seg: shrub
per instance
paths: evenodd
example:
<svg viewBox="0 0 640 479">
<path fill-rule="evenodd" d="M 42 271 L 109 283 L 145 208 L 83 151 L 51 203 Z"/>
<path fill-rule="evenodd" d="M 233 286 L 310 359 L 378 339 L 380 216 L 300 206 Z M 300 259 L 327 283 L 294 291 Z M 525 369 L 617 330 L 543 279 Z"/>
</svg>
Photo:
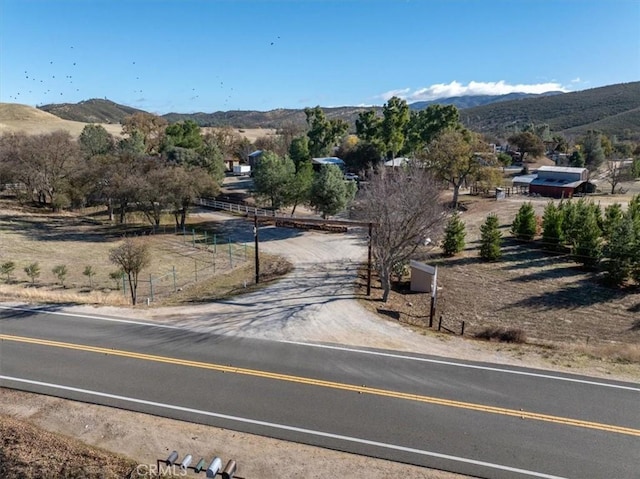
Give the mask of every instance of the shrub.
<svg viewBox="0 0 640 479">
<path fill-rule="evenodd" d="M 6 276 L 6 281 L 8 284 L 11 280 L 11 275 L 15 269 L 15 263 L 11 261 L 8 261 L 0 265 L 0 273 Z"/>
<path fill-rule="evenodd" d="M 39 264 L 36 262 L 31 264 L 24 268 L 24 272 L 29 276 L 33 284 L 35 281 L 40 275 L 40 268 Z"/>
<path fill-rule="evenodd" d="M 522 344 L 526 342 L 526 334 L 523 330 L 515 328 L 488 327 L 475 334 L 475 338 L 487 340 L 496 340 L 501 342 L 516 343 Z"/>
<path fill-rule="evenodd" d="M 92 278 L 96 273 L 96 271 L 91 267 L 93 266 L 86 266 L 83 272 L 83 275 L 88 277 L 89 279 L 89 287 L 92 288 L 93 288 L 92 282 Z"/>
<path fill-rule="evenodd" d="M 52 273 L 57 277 L 60 282 L 61 285 L 64 286 L 64 281 L 67 275 L 68 271 L 66 265 L 57 265 L 52 269 Z"/>
</svg>

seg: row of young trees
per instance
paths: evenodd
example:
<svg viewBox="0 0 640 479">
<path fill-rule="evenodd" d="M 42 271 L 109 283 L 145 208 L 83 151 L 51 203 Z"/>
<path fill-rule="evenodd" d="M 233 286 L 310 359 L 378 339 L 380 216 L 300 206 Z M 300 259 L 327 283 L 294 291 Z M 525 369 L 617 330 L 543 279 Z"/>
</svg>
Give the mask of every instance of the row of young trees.
<svg viewBox="0 0 640 479">
<path fill-rule="evenodd" d="M 117 289 L 124 275 L 127 279 L 132 303 L 134 306 L 137 301 L 137 294 L 138 280 L 140 272 L 149 265 L 151 257 L 148 243 L 140 240 L 130 239 L 125 239 L 121 244 L 110 251 L 108 259 L 119 268 L 109 273 L 110 279 L 114 281 Z M 11 281 L 17 265 L 11 260 L 0 264 L 0 273 L 4 276 L 7 283 Z M 23 270 L 34 284 L 41 274 L 41 268 L 37 261 L 26 266 Z M 63 287 L 69 271 L 67 265 L 61 264 L 53 267 L 51 271 Z M 98 273 L 93 266 L 85 266 L 82 274 L 88 278 L 90 287 L 93 288 L 93 277 Z"/>
<path fill-rule="evenodd" d="M 542 217 L 536 216 L 532 203 L 523 203 L 511 224 L 511 234 L 517 239 L 529 242 L 536 240 L 545 250 L 570 253 L 574 260 L 590 270 L 603 272 L 607 282 L 618 287 L 631 280 L 640 283 L 640 194 L 631 199 L 625 211 L 620 203 L 610 204 L 602 210 L 600 206 L 583 198 L 576 201 L 549 202 L 546 206 Z M 501 257 L 501 241 L 502 237 L 497 216 L 490 214 L 481 227 L 481 242 L 480 255 L 483 259 L 496 260 Z M 455 213 L 448 221 L 442 246 L 445 255 L 452 256 L 464 249 L 465 225 Z"/>
<path fill-rule="evenodd" d="M 3 275 L 7 283 L 11 282 L 16 268 L 16 263 L 10 260 L 0 264 L 0 274 Z M 23 268 L 23 270 L 31 280 L 33 284 L 41 276 L 41 269 L 38 262 L 34 262 Z M 53 267 L 51 271 L 63 287 L 69 272 L 67 265 L 61 264 Z M 93 278 L 97 271 L 91 266 L 86 266 L 84 269 L 82 274 L 88 278 L 89 282 L 89 287 L 93 287 Z M 110 278 L 116 281 L 116 286 L 123 275 L 121 270 L 110 272 Z"/>
</svg>

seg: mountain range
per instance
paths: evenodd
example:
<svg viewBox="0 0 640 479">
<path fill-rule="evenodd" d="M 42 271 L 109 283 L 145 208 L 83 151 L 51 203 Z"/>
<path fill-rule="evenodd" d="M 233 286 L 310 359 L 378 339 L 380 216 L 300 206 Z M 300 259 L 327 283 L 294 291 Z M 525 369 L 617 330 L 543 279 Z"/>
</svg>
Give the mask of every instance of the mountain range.
<svg viewBox="0 0 640 479">
<path fill-rule="evenodd" d="M 608 135 L 616 135 L 621 138 L 640 140 L 640 82 L 631 82 L 568 93 L 550 92 L 539 94 L 513 93 L 505 95 L 482 95 L 442 98 L 434 101 L 411 103 L 410 108 L 414 110 L 424 109 L 433 104 L 454 105 L 459 109 L 462 123 L 472 130 L 496 136 L 503 137 L 530 123 L 547 123 L 552 132 L 573 136 L 579 135 L 591 129 L 597 129 Z M 209 113 L 170 113 L 163 115 L 170 123 L 190 119 L 202 126 L 231 126 L 237 128 L 280 128 L 287 125 L 303 127 L 307 124 L 303 109 L 276 109 L 268 111 L 220 111 Z M 52 104 L 40 106 L 41 110 L 51 113 L 63 119 L 91 123 L 120 123 L 124 117 L 143 110 L 121 105 L 108 100 L 93 99 L 74 104 Z M 371 109 L 381 112 L 381 107 L 344 107 L 322 108 L 329 119 L 341 118 L 354 126 L 359 113 Z"/>
</svg>

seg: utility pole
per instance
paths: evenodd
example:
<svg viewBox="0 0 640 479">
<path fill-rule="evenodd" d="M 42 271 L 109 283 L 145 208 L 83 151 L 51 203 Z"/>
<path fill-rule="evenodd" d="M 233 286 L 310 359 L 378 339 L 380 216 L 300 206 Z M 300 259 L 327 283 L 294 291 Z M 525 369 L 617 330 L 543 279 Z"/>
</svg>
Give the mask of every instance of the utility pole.
<svg viewBox="0 0 640 479">
<path fill-rule="evenodd" d="M 254 239 L 255 261 L 255 283 L 258 284 L 259 282 L 259 271 L 260 267 L 259 262 L 259 246 L 258 225 L 257 216 L 258 215 L 254 214 Z"/>
</svg>

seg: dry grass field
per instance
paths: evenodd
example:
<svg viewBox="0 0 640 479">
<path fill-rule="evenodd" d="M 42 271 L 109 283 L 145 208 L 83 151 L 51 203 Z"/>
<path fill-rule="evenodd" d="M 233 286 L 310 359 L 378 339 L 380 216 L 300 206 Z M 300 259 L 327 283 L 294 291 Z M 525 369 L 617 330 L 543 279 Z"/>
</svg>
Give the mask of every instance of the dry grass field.
<svg viewBox="0 0 640 479">
<path fill-rule="evenodd" d="M 30 135 L 34 134 L 46 134 L 61 130 L 68 131 L 74 138 L 78 138 L 87 123 L 65 120 L 61 119 L 50 113 L 25 105 L 18 104 L 0 103 L 0 134 L 23 132 Z M 236 129 L 233 130 L 253 142 L 259 138 L 272 136 L 276 134 L 276 130 L 265 128 Z M 100 124 L 114 136 L 119 138 L 122 134 L 122 128 L 120 124 Z M 202 128 L 203 133 L 212 132 L 215 128 Z"/>
<path fill-rule="evenodd" d="M 0 202 L 0 263 L 15 262 L 15 269 L 10 278 L 3 277 L 0 283 L 0 298 L 37 302 L 80 303 L 111 305 L 128 305 L 131 301 L 120 283 L 109 276 L 119 268 L 109 260 L 109 252 L 121 243 L 124 237 L 134 237 L 149 244 L 151 262 L 141 275 L 138 290 L 139 303 L 150 297 L 149 278 L 153 278 L 153 305 L 164 305 L 224 297 L 240 289 L 250 288 L 253 282 L 253 245 L 231 242 L 216 222 L 200 222 L 196 216 L 190 221 L 185 235 L 178 233 L 170 222 L 162 225 L 157 234 L 145 234 L 151 231 L 149 224 L 139 223 L 118 226 L 108 225 L 104 212 L 87 214 L 62 213 L 53 215 L 33 208 L 19 207 L 6 200 Z M 265 280 L 287 272 L 290 266 L 281 259 L 262 254 L 263 269 L 261 273 Z M 33 263 L 39 263 L 40 275 L 33 283 L 23 268 Z M 56 265 L 65 265 L 68 272 L 63 285 L 52 271 Z M 88 265 L 96 272 L 91 279 L 83 273 Z M 207 246 L 202 245 L 207 230 Z M 194 245 L 192 230 L 196 232 Z M 214 235 L 218 239 L 213 247 Z"/>
</svg>

